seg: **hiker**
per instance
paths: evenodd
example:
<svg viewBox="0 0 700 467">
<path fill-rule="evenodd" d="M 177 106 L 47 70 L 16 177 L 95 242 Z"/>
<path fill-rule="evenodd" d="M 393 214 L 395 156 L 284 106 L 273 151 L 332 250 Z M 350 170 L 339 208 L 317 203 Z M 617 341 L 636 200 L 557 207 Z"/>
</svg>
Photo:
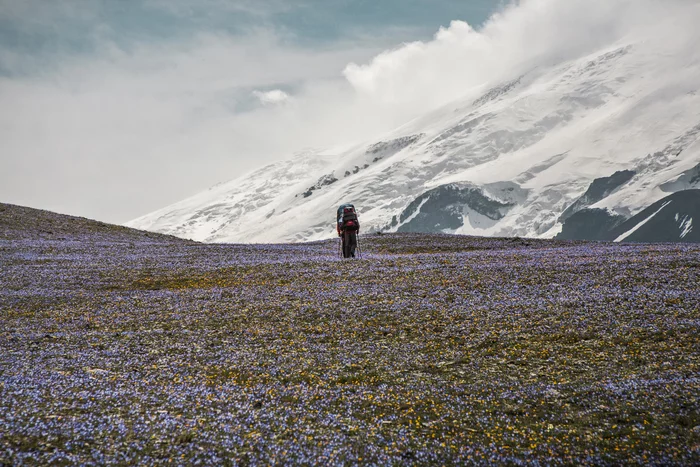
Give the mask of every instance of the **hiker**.
<svg viewBox="0 0 700 467">
<path fill-rule="evenodd" d="M 337 222 L 336 224 L 338 236 L 341 237 L 341 244 L 342 254 L 344 258 L 354 258 L 357 245 L 357 235 L 360 229 L 359 220 L 354 205 L 347 203 L 340 206 L 337 211 Z"/>
</svg>

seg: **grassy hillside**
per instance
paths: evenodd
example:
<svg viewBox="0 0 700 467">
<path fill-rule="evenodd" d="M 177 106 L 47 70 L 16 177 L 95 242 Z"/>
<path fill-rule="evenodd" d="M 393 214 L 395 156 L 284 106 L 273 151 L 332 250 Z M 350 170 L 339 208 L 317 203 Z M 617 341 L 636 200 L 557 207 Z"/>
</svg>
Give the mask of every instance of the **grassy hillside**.
<svg viewBox="0 0 700 467">
<path fill-rule="evenodd" d="M 32 208 L 8 204 L 0 203 L 0 240 L 81 240 L 117 242 L 128 241 L 171 242 L 178 241 L 175 237 L 152 233 L 73 216 L 69 216 Z"/>
<path fill-rule="evenodd" d="M 0 245 L 0 464 L 44 463 L 159 464 L 203 462 L 207 464 L 447 464 L 539 462 L 546 464 L 697 464 L 700 460 L 700 247 L 684 245 L 617 245 L 406 234 L 362 237 L 363 260 L 339 261 L 335 241 L 298 245 L 206 245 L 170 240 L 87 222 L 85 231 L 54 227 L 54 234 L 101 238 L 101 242 L 6 239 Z M 37 220 L 13 217 L 14 233 L 23 225 L 36 229 Z M 119 242 L 131 234 L 144 241 Z"/>
</svg>

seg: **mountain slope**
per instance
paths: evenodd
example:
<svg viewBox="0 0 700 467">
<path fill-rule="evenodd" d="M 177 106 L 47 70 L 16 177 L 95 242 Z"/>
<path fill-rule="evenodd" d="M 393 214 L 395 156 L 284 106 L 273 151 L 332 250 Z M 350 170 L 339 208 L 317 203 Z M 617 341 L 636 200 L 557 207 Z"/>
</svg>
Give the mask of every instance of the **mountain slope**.
<svg viewBox="0 0 700 467">
<path fill-rule="evenodd" d="M 660 200 L 617 227 L 610 232 L 610 238 L 615 241 L 634 242 L 677 242 L 700 243 L 700 229 L 696 226 L 700 216 L 700 190 L 686 190 L 669 196 Z"/>
<path fill-rule="evenodd" d="M 357 206 L 365 230 L 442 232 L 494 236 L 552 237 L 561 231 L 561 221 L 580 208 L 601 208 L 627 219 L 672 192 L 696 187 L 700 151 L 700 54 L 693 43 L 669 49 L 648 38 L 631 38 L 581 58 L 549 66 L 538 66 L 495 87 L 483 89 L 407 124 L 378 141 L 363 143 L 343 152 L 313 152 L 300 154 L 130 222 L 130 226 L 210 242 L 248 242 L 303 241 L 327 238 L 334 233 L 333 215 L 336 206 L 349 200 Z M 585 194 L 595 180 L 613 177 L 591 196 Z"/>
<path fill-rule="evenodd" d="M 84 218 L 65 215 L 43 210 L 9 204 L 0 203 L 0 240 L 69 240 L 107 242 L 131 242 L 135 241 L 151 243 L 182 243 L 181 239 L 167 235 L 163 235 L 105 223 Z"/>
<path fill-rule="evenodd" d="M 575 213 L 565 221 L 562 232 L 556 238 L 564 240 L 591 240 L 625 242 L 665 242 L 700 243 L 700 231 L 697 227 L 697 221 L 700 217 L 700 190 L 694 189 L 677 192 L 658 201 L 629 219 L 612 213 L 605 209 L 596 208 L 592 209 L 583 209 Z"/>
</svg>

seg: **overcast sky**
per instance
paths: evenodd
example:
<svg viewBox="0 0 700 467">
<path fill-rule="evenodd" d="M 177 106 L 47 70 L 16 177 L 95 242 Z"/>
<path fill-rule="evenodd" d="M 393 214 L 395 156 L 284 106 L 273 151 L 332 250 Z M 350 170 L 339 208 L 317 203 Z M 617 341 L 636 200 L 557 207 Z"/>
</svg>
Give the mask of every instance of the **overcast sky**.
<svg viewBox="0 0 700 467">
<path fill-rule="evenodd" d="M 407 116 L 398 112 L 366 112 L 346 75 L 348 64 L 357 64 L 356 74 L 379 53 L 413 41 L 430 40 L 440 27 L 458 19 L 478 27 L 503 3 L 496 0 L 0 0 L 0 202 L 20 204 L 120 223 L 159 208 L 302 149 L 329 146 L 382 133 L 401 123 Z"/>
<path fill-rule="evenodd" d="M 0 201 L 31 206 L 113 222 L 125 222 L 306 148 L 329 148 L 351 142 L 368 141 L 432 109 L 534 69 L 593 52 L 639 35 L 675 54 L 700 41 L 700 2 L 693 0 L 346 0 L 0 0 Z"/>
</svg>

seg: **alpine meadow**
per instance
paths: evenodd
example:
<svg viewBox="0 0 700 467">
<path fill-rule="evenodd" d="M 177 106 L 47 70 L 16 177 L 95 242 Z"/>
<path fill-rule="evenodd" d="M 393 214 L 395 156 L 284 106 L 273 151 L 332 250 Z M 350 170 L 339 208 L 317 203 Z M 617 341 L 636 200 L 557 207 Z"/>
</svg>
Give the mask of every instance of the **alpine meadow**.
<svg viewBox="0 0 700 467">
<path fill-rule="evenodd" d="M 0 466 L 51 465 L 316 465 L 321 466 L 700 465 L 700 27 L 700 3 L 694 0 L 345 1 L 145 0 L 124 3 L 107 0 L 27 0 L 26 4 L 0 0 L 0 345 Z"/>
</svg>

